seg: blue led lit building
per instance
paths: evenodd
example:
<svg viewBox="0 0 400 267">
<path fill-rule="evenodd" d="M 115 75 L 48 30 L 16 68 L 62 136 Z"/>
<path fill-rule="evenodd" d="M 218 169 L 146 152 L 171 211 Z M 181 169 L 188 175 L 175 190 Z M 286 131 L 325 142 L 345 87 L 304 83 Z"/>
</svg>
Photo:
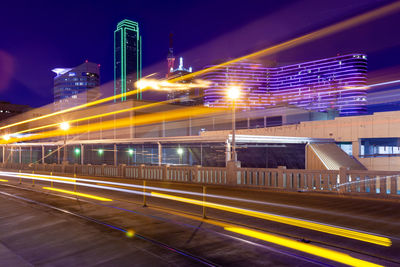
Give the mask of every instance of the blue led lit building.
<svg viewBox="0 0 400 267">
<path fill-rule="evenodd" d="M 100 93 L 99 87 L 100 83 L 100 65 L 87 61 L 82 64 L 73 68 L 56 68 L 51 71 L 57 74 L 54 78 L 54 110 L 61 110 L 87 103 L 92 101 L 98 98 Z"/>
<path fill-rule="evenodd" d="M 226 107 L 230 106 L 230 100 L 226 98 L 226 88 L 232 85 L 237 85 L 241 87 L 242 94 L 240 99 L 235 102 L 239 109 L 264 109 L 271 106 L 286 104 L 296 106 L 307 110 L 325 112 L 336 109 L 341 116 L 366 114 L 366 89 L 367 57 L 363 54 L 350 54 L 330 58 L 278 67 L 265 67 L 262 63 L 244 62 L 233 63 L 204 74 L 202 78 L 212 82 L 211 86 L 204 91 L 204 104 L 211 107 Z"/>
<path fill-rule="evenodd" d="M 117 28 L 114 32 L 114 95 L 122 94 L 121 101 L 126 101 L 126 93 L 135 89 L 135 82 L 141 78 L 142 72 L 142 62 L 141 39 L 139 32 L 139 26 L 137 22 L 125 19 L 118 23 Z M 142 99 L 142 94 L 138 91 L 133 98 L 138 99 Z"/>
</svg>

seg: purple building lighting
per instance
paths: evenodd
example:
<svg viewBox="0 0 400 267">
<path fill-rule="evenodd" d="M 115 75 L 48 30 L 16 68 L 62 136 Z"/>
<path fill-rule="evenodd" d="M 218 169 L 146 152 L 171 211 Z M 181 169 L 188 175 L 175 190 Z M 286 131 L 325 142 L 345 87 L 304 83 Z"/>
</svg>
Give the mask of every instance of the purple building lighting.
<svg viewBox="0 0 400 267">
<path fill-rule="evenodd" d="M 235 63 L 220 68 L 212 72 L 204 74 L 203 79 L 211 81 L 211 86 L 204 91 L 204 104 L 211 107 L 230 107 L 230 100 L 226 98 L 226 88 L 232 85 L 240 85 L 242 92 L 241 97 L 237 102 L 237 109 L 263 109 L 271 106 L 283 104 L 294 105 L 308 110 L 325 112 L 331 109 L 337 110 L 341 116 L 365 114 L 366 110 L 366 86 L 367 56 L 362 54 L 351 54 L 280 67 L 268 68 L 258 63 L 243 62 Z"/>
</svg>

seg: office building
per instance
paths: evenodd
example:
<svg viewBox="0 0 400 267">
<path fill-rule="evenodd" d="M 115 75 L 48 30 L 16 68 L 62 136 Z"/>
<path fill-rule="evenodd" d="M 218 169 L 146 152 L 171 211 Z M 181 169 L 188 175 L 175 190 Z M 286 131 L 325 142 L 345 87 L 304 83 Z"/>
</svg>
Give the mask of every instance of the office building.
<svg viewBox="0 0 400 267">
<path fill-rule="evenodd" d="M 238 109 L 263 109 L 270 106 L 285 104 L 292 105 L 308 110 L 323 112 L 335 110 L 342 116 L 366 114 L 366 86 L 367 56 L 362 54 L 348 54 L 319 60 L 277 67 L 266 67 L 260 63 L 248 62 L 244 61 L 230 64 L 204 74 L 202 78 L 212 82 L 211 86 L 204 91 L 204 104 L 211 107 L 230 107 L 230 101 L 226 96 L 226 91 L 229 86 L 236 85 L 241 87 L 241 97 L 235 102 Z"/>
<path fill-rule="evenodd" d="M 135 82 L 141 78 L 142 72 L 142 62 L 141 39 L 138 23 L 130 20 L 126 19 L 118 23 L 117 28 L 114 32 L 114 95 L 122 94 L 120 100 L 124 102 L 127 98 L 126 93 L 135 89 Z M 143 94 L 139 91 L 131 97 L 135 99 L 141 99 Z"/>
<path fill-rule="evenodd" d="M 54 110 L 61 110 L 87 103 L 99 98 L 100 93 L 99 89 L 100 81 L 100 65 L 86 61 L 82 64 L 73 68 L 56 68 L 51 71 L 57 74 L 54 78 Z"/>
</svg>

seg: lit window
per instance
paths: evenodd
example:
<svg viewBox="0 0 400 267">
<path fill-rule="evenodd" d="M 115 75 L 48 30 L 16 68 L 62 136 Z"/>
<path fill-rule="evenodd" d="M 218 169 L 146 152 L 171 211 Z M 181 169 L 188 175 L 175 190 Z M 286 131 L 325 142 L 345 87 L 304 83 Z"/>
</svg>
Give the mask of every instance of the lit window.
<svg viewBox="0 0 400 267">
<path fill-rule="evenodd" d="M 74 72 L 70 72 L 68 76 L 75 76 L 77 74 Z"/>
</svg>

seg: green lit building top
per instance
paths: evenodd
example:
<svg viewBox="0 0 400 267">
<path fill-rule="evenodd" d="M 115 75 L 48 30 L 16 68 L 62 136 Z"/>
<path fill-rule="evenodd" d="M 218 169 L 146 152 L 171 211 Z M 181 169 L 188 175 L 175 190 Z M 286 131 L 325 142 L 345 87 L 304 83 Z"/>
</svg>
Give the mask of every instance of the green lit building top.
<svg viewBox="0 0 400 267">
<path fill-rule="evenodd" d="M 139 32 L 139 27 L 138 23 L 130 20 L 125 19 L 118 23 L 117 28 L 114 32 L 114 95 L 122 94 L 121 101 L 126 101 L 126 93 L 135 89 L 135 82 L 141 78 L 142 72 L 142 62 L 141 39 Z M 142 99 L 142 93 L 138 91 L 137 93 L 132 96 L 135 99 Z"/>
</svg>

